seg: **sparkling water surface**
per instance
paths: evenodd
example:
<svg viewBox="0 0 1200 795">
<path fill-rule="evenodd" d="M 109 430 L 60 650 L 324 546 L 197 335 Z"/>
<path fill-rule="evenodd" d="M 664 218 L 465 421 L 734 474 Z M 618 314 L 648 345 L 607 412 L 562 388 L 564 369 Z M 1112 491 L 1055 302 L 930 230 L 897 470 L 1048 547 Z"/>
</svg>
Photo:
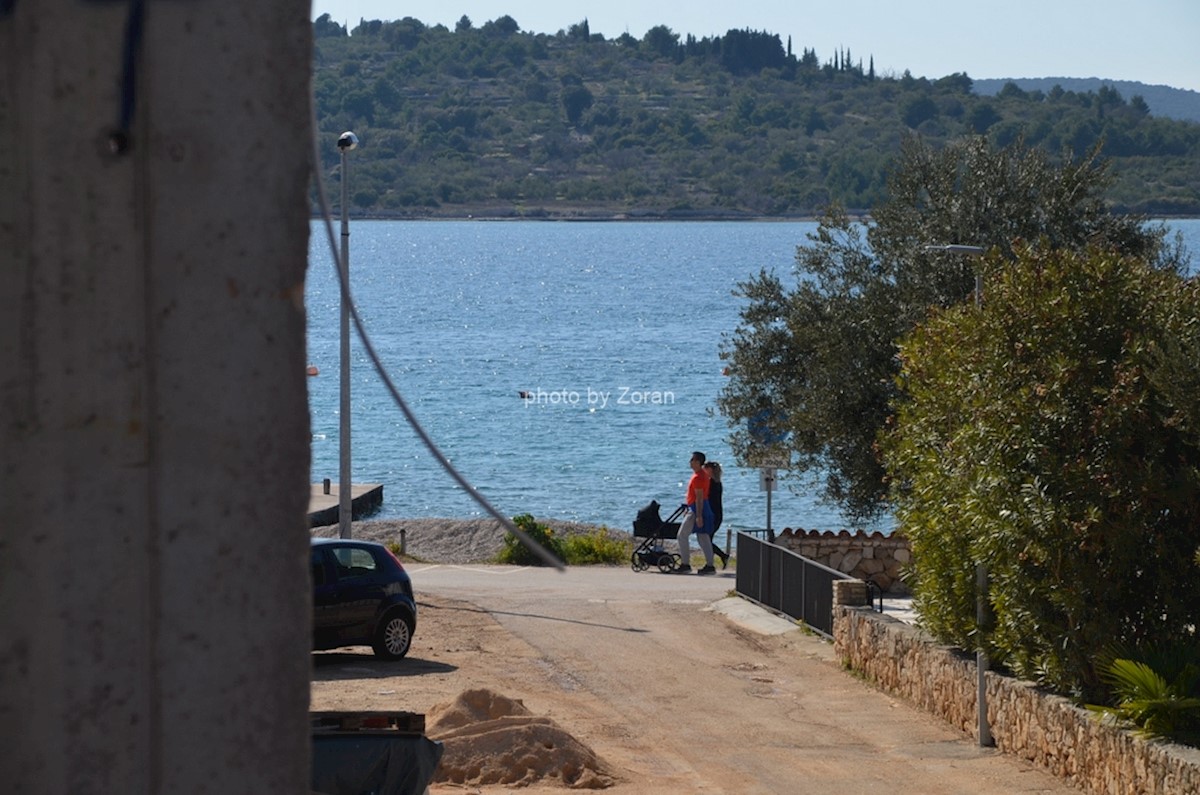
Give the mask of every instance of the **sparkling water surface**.
<svg viewBox="0 0 1200 795">
<path fill-rule="evenodd" d="M 682 501 L 691 450 L 701 450 L 724 465 L 725 528 L 765 528 L 767 501 L 757 470 L 737 468 L 725 440 L 729 430 L 714 405 L 724 380 L 718 349 L 722 338 L 735 330 L 742 301 L 732 294 L 737 284 L 764 268 L 788 275 L 798 246 L 815 222 L 499 222 L 465 221 L 351 221 L 350 278 L 354 301 L 384 366 L 430 435 L 461 472 L 503 513 L 604 524 L 627 531 L 638 509 L 653 498 L 662 504 L 664 517 Z M 354 483 L 383 483 L 384 503 L 376 518 L 483 516 L 483 512 L 426 451 L 382 385 L 356 336 L 351 338 L 352 468 Z M 308 379 L 312 428 L 312 480 L 339 479 L 339 295 L 325 228 L 313 222 L 307 288 L 309 361 L 321 374 Z M 784 480 L 771 499 L 771 526 L 837 530 L 851 526 L 833 507 L 821 503 L 812 484 Z M 1200 221 L 1171 221 L 1184 233 L 1194 256 L 1200 251 Z M 864 529 L 889 529 L 886 520 Z"/>
</svg>

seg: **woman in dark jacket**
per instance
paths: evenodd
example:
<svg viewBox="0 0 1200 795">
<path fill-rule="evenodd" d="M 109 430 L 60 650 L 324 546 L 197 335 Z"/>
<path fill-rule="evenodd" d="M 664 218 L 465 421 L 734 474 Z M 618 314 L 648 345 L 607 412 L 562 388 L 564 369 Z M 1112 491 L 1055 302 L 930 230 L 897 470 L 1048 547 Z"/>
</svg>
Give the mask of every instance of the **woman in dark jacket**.
<svg viewBox="0 0 1200 795">
<path fill-rule="evenodd" d="M 723 487 L 721 481 L 722 467 L 718 462 L 708 461 L 704 465 L 710 477 L 710 485 L 708 499 L 714 518 L 714 525 L 712 533 L 712 544 L 714 553 L 722 560 L 722 570 L 728 566 L 729 554 L 723 551 L 716 545 L 716 531 L 720 528 L 723 518 L 723 508 L 722 499 Z"/>
</svg>

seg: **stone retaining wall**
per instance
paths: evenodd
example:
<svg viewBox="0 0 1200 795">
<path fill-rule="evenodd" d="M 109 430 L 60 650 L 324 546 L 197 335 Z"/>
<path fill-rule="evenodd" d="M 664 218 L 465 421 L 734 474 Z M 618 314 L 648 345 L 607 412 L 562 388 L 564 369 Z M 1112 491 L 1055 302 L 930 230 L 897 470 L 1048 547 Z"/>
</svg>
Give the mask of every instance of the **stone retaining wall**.
<svg viewBox="0 0 1200 795">
<path fill-rule="evenodd" d="M 1195 795 L 1200 792 L 1200 749 L 1140 740 L 1128 732 L 1101 723 L 1096 717 L 1065 699 L 1042 692 L 1031 684 L 990 672 L 986 676 L 989 724 L 997 749 L 1031 761 L 1089 793 L 1101 795 Z M 974 658 L 937 643 L 920 629 L 862 607 L 834 606 L 834 650 L 844 663 L 887 692 L 897 694 L 973 736 L 977 730 L 976 669 Z"/>
<path fill-rule="evenodd" d="M 894 594 L 907 594 L 908 590 L 901 578 L 902 570 L 911 560 L 910 546 L 907 539 L 897 534 L 886 536 L 878 532 L 869 534 L 859 531 L 852 533 L 846 530 L 838 532 L 785 528 L 776 538 L 775 543 L 804 557 L 864 581 L 871 580 L 884 592 Z"/>
</svg>

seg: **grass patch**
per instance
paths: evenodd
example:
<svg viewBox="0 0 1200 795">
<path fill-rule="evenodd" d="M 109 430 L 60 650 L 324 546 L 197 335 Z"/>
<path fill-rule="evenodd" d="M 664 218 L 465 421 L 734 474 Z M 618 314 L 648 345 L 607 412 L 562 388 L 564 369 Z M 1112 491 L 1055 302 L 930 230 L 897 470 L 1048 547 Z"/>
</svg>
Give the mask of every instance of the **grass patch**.
<svg viewBox="0 0 1200 795">
<path fill-rule="evenodd" d="M 632 543 L 628 538 L 612 534 L 607 528 L 602 527 L 585 534 L 560 536 L 545 524 L 538 523 L 529 513 L 513 517 L 514 524 L 545 548 L 569 565 L 600 565 L 619 564 L 627 562 L 631 553 Z M 513 533 L 506 533 L 503 542 L 503 547 L 497 557 L 497 563 L 513 565 L 546 565 L 543 561 L 521 543 Z"/>
<path fill-rule="evenodd" d="M 632 543 L 628 538 L 612 535 L 608 528 L 602 527 L 586 534 L 569 536 L 563 539 L 563 549 L 566 562 L 570 565 L 597 565 L 622 564 L 628 561 L 632 551 Z"/>
<path fill-rule="evenodd" d="M 402 552 L 402 548 L 399 542 L 393 540 L 386 542 L 385 546 L 395 557 L 403 563 L 424 563 L 425 561 L 415 556 Z"/>
</svg>

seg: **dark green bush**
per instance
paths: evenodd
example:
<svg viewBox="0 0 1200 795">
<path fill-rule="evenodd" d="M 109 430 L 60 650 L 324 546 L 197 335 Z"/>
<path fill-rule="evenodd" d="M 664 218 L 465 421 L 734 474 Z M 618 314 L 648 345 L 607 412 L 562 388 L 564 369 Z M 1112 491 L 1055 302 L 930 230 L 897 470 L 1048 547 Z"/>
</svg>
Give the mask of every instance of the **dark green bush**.
<svg viewBox="0 0 1200 795">
<path fill-rule="evenodd" d="M 983 306 L 961 305 L 936 313 L 901 345 L 903 403 L 898 404 L 895 427 L 883 440 L 900 530 L 912 541 L 914 561 L 910 580 L 924 624 L 942 640 L 972 650 L 981 642 L 994 660 L 1021 675 L 1080 698 L 1104 700 L 1103 649 L 1115 642 L 1130 648 L 1147 648 L 1194 636 L 1200 618 L 1195 553 L 1200 516 L 1200 446 L 1186 419 L 1195 416 L 1196 394 L 1171 385 L 1194 383 L 1200 358 L 1161 355 L 1200 323 L 1200 290 L 1195 283 L 1135 259 L 1095 250 L 1080 254 L 1024 248 L 1010 266 L 989 259 L 984 268 Z M 976 635 L 974 566 L 979 562 L 990 570 L 993 629 Z"/>
<path fill-rule="evenodd" d="M 1150 739 L 1164 739 L 1200 747 L 1200 640 L 1192 638 L 1169 646 L 1127 655 L 1120 653 L 1101 668 L 1102 679 L 1113 691 L 1112 705 L 1088 705 L 1090 709 L 1122 725 L 1131 726 L 1137 734 Z"/>
<path fill-rule="evenodd" d="M 600 528 L 585 534 L 559 536 L 547 525 L 539 523 L 529 513 L 512 517 L 516 526 L 568 565 L 622 564 L 628 561 L 631 551 L 631 543 L 628 538 L 613 535 L 607 528 Z M 503 542 L 503 547 L 497 558 L 499 563 L 514 565 L 545 565 L 544 561 L 522 544 L 514 534 L 506 533 Z"/>
<path fill-rule="evenodd" d="M 552 529 L 545 525 L 537 523 L 531 514 L 522 514 L 513 517 L 513 523 L 532 539 L 561 560 L 565 557 L 563 549 L 563 540 L 555 535 Z M 498 556 L 498 563 L 516 565 L 547 565 L 544 561 L 528 548 L 512 533 L 507 532 L 503 540 L 503 547 Z"/>
</svg>

